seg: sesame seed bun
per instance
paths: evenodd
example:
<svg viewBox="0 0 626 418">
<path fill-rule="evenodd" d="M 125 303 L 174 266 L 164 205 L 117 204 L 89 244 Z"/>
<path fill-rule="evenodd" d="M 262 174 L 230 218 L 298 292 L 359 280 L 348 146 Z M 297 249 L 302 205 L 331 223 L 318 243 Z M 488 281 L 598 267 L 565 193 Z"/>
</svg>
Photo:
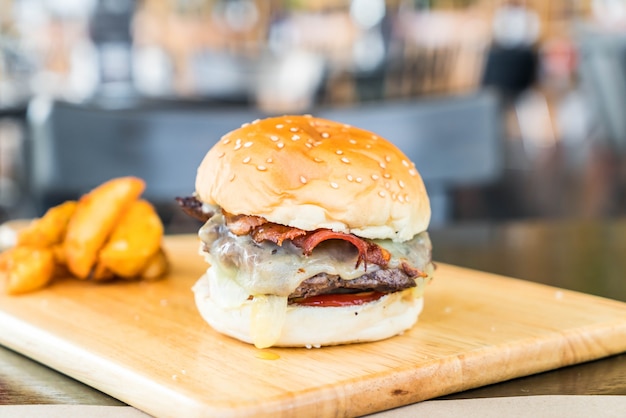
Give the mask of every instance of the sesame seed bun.
<svg viewBox="0 0 626 418">
<path fill-rule="evenodd" d="M 430 220 L 430 205 L 423 181 L 412 162 L 393 144 L 372 132 L 329 120 L 307 116 L 283 116 L 254 121 L 228 133 L 207 153 L 198 169 L 195 188 L 198 198 L 205 203 L 220 207 L 229 213 L 260 216 L 272 222 L 307 230 L 326 228 L 372 239 L 391 239 L 395 241 L 406 241 L 427 228 Z"/>
</svg>

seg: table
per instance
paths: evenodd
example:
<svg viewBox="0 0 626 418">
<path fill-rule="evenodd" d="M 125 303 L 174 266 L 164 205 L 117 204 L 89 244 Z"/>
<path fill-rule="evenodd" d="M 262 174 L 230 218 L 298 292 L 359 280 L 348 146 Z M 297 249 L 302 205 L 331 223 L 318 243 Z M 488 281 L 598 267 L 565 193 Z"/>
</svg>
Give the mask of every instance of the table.
<svg viewBox="0 0 626 418">
<path fill-rule="evenodd" d="M 523 279 L 619 300 L 626 301 L 626 219 L 607 220 L 546 220 L 524 221 L 500 224 L 480 223 L 468 224 L 432 231 L 434 260 Z M 626 395 L 626 353 L 616 356 L 560 369 L 447 396 L 446 399 L 534 395 Z"/>
<path fill-rule="evenodd" d="M 626 219 L 606 220 L 547 220 L 525 221 L 498 224 L 488 223 L 459 224 L 431 230 L 434 249 L 434 259 L 438 261 L 529 280 L 615 299 L 626 302 Z M 446 396 L 441 399 L 452 399 L 539 395 L 626 395 L 626 353 L 603 359 Z M 120 401 L 5 348 L 0 347 L 0 405 L 34 404 L 97 405 L 113 406 L 122 405 Z"/>
</svg>

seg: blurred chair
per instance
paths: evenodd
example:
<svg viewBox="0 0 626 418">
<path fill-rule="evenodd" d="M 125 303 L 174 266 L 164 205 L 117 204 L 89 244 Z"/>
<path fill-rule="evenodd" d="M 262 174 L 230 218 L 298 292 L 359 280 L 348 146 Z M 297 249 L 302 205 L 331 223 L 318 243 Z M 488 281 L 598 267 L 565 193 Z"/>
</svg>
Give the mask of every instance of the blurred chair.
<svg viewBox="0 0 626 418">
<path fill-rule="evenodd" d="M 499 179 L 503 169 L 503 142 L 499 99 L 487 90 L 473 94 L 449 96 L 434 98 L 330 110 L 319 110 L 318 115 L 370 130 L 394 142 L 416 165 L 425 182 L 433 211 L 431 225 L 439 226 L 452 220 L 452 204 L 451 195 L 456 188 L 464 186 L 476 186 L 492 184 Z"/>
<path fill-rule="evenodd" d="M 147 180 L 144 197 L 155 204 L 167 225 L 178 212 L 173 197 L 190 195 L 194 190 L 196 170 L 206 152 L 223 134 L 260 116 L 242 108 L 220 107 L 212 108 L 175 104 L 134 107 L 130 109 L 112 109 L 36 99 L 30 106 L 28 118 L 31 131 L 29 148 L 30 162 L 30 191 L 39 212 L 66 199 L 74 199 L 111 177 L 134 175 Z"/>
<path fill-rule="evenodd" d="M 117 176 L 134 175 L 146 179 L 147 187 L 144 196 L 157 205 L 166 225 L 181 211 L 172 209 L 174 196 L 186 196 L 193 192 L 196 169 L 208 149 L 225 133 L 247 122 L 263 116 L 247 107 L 144 107 L 129 109 L 105 109 L 58 102 L 34 101 L 29 110 L 29 119 L 32 130 L 30 160 L 32 193 L 41 212 L 65 199 L 75 198 L 104 181 Z M 317 116 L 326 117 L 371 130 L 396 143 L 416 164 L 426 183 L 433 207 L 433 225 L 449 222 L 451 213 L 449 196 L 454 187 L 494 182 L 500 174 L 501 160 L 498 103 L 494 96 L 485 92 L 473 95 L 367 105 L 349 108 L 319 109 L 311 110 Z"/>
</svg>

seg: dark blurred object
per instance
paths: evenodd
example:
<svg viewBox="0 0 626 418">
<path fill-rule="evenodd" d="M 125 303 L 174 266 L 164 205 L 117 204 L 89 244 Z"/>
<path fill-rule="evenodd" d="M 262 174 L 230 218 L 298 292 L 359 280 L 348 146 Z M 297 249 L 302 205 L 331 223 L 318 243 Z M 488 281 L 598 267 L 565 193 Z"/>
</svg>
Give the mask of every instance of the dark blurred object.
<svg viewBox="0 0 626 418">
<path fill-rule="evenodd" d="M 503 142 L 499 99 L 490 92 L 482 91 L 474 94 L 449 96 L 400 102 L 390 102 L 380 105 L 364 105 L 350 108 L 332 109 L 320 109 L 316 115 L 336 120 L 373 131 L 396 144 L 416 165 L 425 182 L 430 197 L 433 214 L 432 225 L 439 225 L 453 221 L 453 210 L 451 196 L 455 189 L 464 186 L 483 186 L 495 183 L 500 179 L 503 167 Z"/>
<path fill-rule="evenodd" d="M 527 46 L 509 47 L 505 47 L 494 45 L 488 52 L 484 71 L 481 83 L 483 86 L 492 87 L 508 98 L 514 98 L 534 84 L 537 79 L 538 57 L 537 51 L 533 47 Z"/>
<path fill-rule="evenodd" d="M 493 87 L 502 94 L 505 98 L 514 100 L 520 94 L 532 86 L 536 81 L 539 61 L 537 47 L 540 31 L 540 25 L 538 13 L 523 1 L 517 0 L 507 0 L 498 5 L 494 13 L 492 22 L 493 40 L 486 58 L 485 68 L 482 79 L 482 85 Z"/>
<path fill-rule="evenodd" d="M 131 28 L 136 5 L 134 0 L 99 0 L 89 23 L 89 31 L 90 37 L 96 48 L 98 60 L 98 67 L 100 78 L 96 94 L 118 98 L 126 98 L 133 93 L 132 69 L 133 61 L 132 53 L 133 41 Z"/>
<path fill-rule="evenodd" d="M 196 170 L 206 152 L 225 133 L 256 118 L 256 114 L 243 108 L 211 107 L 188 105 L 179 102 L 152 104 L 123 109 L 110 109 L 94 106 L 82 106 L 61 102 L 48 102 L 44 99 L 36 99 L 29 108 L 29 119 L 32 135 L 29 164 L 31 174 L 30 191 L 39 213 L 66 199 L 74 199 L 104 181 L 114 177 L 132 175 L 143 178 L 148 183 L 144 196 L 156 206 L 166 225 L 187 230 L 197 229 L 197 225 L 186 226 L 192 220 L 182 214 L 174 200 L 175 196 L 186 196 L 194 192 Z"/>
</svg>

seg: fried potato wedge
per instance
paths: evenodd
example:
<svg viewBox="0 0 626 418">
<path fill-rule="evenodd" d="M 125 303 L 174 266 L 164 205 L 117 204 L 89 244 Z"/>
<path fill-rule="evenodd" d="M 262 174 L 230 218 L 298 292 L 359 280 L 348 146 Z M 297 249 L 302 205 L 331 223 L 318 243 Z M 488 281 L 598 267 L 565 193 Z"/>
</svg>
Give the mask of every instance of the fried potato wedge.
<svg viewBox="0 0 626 418">
<path fill-rule="evenodd" d="M 48 248 L 54 245 L 61 243 L 65 235 L 68 224 L 75 211 L 77 203 L 76 201 L 67 201 L 59 205 L 51 208 L 40 218 L 35 219 L 24 229 L 18 232 L 17 241 L 17 246 L 27 246 L 41 248 Z"/>
<path fill-rule="evenodd" d="M 53 253 L 51 249 L 30 247 L 26 246 L 17 246 L 6 251 L 0 254 L 0 277 L 6 293 L 13 295 L 30 292 L 41 288 L 45 286 L 53 279 L 56 267 Z"/>
<path fill-rule="evenodd" d="M 100 262 L 97 262 L 90 274 L 89 279 L 96 281 L 103 281 L 114 280 L 115 276 L 114 272 L 110 270 L 107 266 Z"/>
<path fill-rule="evenodd" d="M 165 252 L 161 247 L 158 252 L 153 255 L 148 261 L 148 262 L 140 276 L 141 279 L 149 281 L 153 281 L 157 280 L 161 278 L 167 274 L 169 270 L 169 262 Z"/>
<path fill-rule="evenodd" d="M 120 177 L 105 182 L 80 198 L 74 214 L 69 222 L 64 242 L 64 249 L 67 266 L 71 273 L 80 279 L 86 279 L 90 276 L 92 269 L 96 263 L 101 249 L 107 241 L 116 224 L 127 209 L 141 194 L 145 188 L 145 182 L 141 179 L 134 177 Z"/>
<path fill-rule="evenodd" d="M 161 220 L 153 206 L 145 200 L 137 200 L 131 204 L 123 214 L 114 228 L 109 240 L 100 252 L 98 260 L 116 275 L 125 278 L 134 278 L 139 276 L 145 268 L 151 258 L 159 251 L 163 237 L 164 229 Z"/>
</svg>

